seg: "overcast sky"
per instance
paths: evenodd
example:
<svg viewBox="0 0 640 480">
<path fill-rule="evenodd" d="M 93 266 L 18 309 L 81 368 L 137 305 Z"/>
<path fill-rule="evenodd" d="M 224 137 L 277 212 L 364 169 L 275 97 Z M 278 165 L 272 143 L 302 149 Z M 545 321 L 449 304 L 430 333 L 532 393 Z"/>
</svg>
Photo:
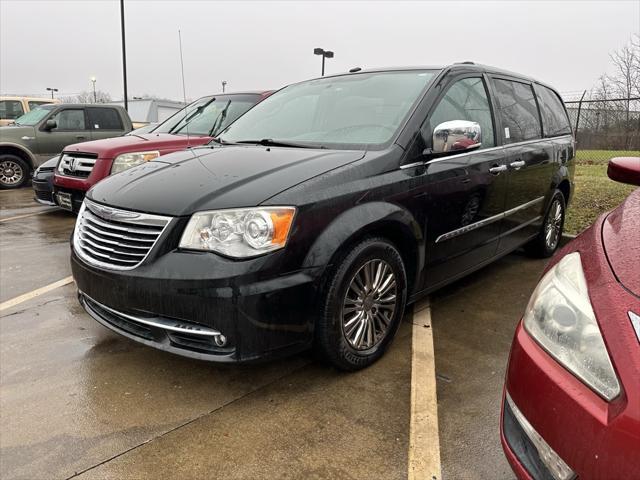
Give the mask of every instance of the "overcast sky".
<svg viewBox="0 0 640 480">
<path fill-rule="evenodd" d="M 182 31 L 187 98 L 220 92 L 222 80 L 227 80 L 230 91 L 278 88 L 286 84 L 320 75 L 320 58 L 312 54 L 314 46 L 335 51 L 335 58 L 327 61 L 327 73 L 343 72 L 355 66 L 436 65 L 471 60 L 530 75 L 550 83 L 564 93 L 591 88 L 601 74 L 610 69 L 609 53 L 625 44 L 633 33 L 640 33 L 640 0 L 618 1 L 538 1 L 400 2 L 396 1 L 318 2 L 231 2 L 160 0 L 125 0 L 129 97 L 147 94 L 182 100 L 178 30 Z M 119 0 L 34 1 L 28 0 L 0 0 L 0 93 L 47 94 L 46 87 L 57 87 L 62 95 L 91 90 L 90 76 L 97 77 L 97 87 L 119 100 L 123 97 Z"/>
</svg>

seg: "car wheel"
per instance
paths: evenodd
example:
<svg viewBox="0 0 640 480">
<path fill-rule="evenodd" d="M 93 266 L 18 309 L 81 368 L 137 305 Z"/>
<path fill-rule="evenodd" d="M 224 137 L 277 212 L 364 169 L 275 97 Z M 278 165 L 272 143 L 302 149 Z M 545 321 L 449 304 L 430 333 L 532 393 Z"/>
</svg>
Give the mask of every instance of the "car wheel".
<svg viewBox="0 0 640 480">
<path fill-rule="evenodd" d="M 563 194 L 560 191 L 556 190 L 551 200 L 540 231 L 538 235 L 530 242 L 525 247 L 528 253 L 534 256 L 543 258 L 550 257 L 558 248 L 562 235 L 565 217 L 565 202 Z"/>
<path fill-rule="evenodd" d="M 12 189 L 21 187 L 28 181 L 30 169 L 28 164 L 21 158 L 17 156 L 9 154 L 0 155 L 0 188 L 5 189 Z"/>
<path fill-rule="evenodd" d="M 354 246 L 335 267 L 329 277 L 323 290 L 321 311 L 316 330 L 316 347 L 323 358 L 341 370 L 353 371 L 369 366 L 381 357 L 393 338 L 403 316 L 406 299 L 406 274 L 402 259 L 396 248 L 383 238 L 367 238 Z"/>
</svg>

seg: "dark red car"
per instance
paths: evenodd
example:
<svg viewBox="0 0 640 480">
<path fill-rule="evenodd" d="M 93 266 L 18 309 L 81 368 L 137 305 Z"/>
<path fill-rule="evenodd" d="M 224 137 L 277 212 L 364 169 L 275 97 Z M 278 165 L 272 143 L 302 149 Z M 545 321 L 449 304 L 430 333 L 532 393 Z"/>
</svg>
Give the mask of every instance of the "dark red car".
<svg viewBox="0 0 640 480">
<path fill-rule="evenodd" d="M 54 188 L 53 198 L 56 204 L 65 209 L 78 211 L 86 192 L 99 181 L 111 175 L 166 154 L 206 144 L 221 131 L 256 104 L 273 92 L 247 92 L 245 93 L 222 94 L 200 98 L 156 127 L 150 132 L 142 135 L 134 133 L 119 137 L 70 145 L 65 148 L 60 156 L 53 180 Z"/>
<path fill-rule="evenodd" d="M 519 479 L 640 479 L 640 189 L 636 189 L 617 209 L 603 215 L 588 229 L 558 252 L 551 261 L 530 300 L 522 320 L 517 328 L 508 365 L 502 409 L 501 440 L 507 458 Z M 640 157 L 612 159 L 609 164 L 609 178 L 640 186 Z"/>
</svg>

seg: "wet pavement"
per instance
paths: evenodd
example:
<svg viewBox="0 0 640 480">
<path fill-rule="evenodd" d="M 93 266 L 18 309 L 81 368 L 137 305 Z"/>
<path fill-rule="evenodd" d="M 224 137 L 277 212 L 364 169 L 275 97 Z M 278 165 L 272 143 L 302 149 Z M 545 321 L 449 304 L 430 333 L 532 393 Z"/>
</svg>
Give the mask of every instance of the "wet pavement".
<svg viewBox="0 0 640 480">
<path fill-rule="evenodd" d="M 0 478 L 14 478 L 226 478 L 368 478 L 401 479 L 407 476 L 411 391 L 411 322 L 405 320 L 389 352 L 372 367 L 354 374 L 344 374 L 320 364 L 309 353 L 261 365 L 240 366 L 216 365 L 178 357 L 134 343 L 113 333 L 93 321 L 78 304 L 74 284 L 69 284 L 0 312 Z M 544 263 L 514 254 L 432 296 L 441 459 L 444 479 L 513 478 L 500 447 L 498 424 L 502 384 L 512 333 Z M 32 204 L 30 188 L 0 194 L 0 303 L 69 276 L 68 241 L 75 220 L 70 214 Z"/>
</svg>

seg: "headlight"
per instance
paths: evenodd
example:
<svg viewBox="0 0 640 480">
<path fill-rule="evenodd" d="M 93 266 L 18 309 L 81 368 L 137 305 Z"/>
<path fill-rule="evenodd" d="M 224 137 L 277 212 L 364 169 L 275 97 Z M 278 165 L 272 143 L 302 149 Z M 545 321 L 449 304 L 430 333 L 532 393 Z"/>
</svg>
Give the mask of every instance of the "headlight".
<svg viewBox="0 0 640 480">
<path fill-rule="evenodd" d="M 609 401 L 620 393 L 620 386 L 611 362 L 590 301 L 579 254 L 575 252 L 567 255 L 544 276 L 536 288 L 529 302 L 524 317 L 524 326 L 531 336 L 560 363 L 596 392 Z"/>
<path fill-rule="evenodd" d="M 286 245 L 295 212 L 295 207 L 259 207 L 241 209 L 209 211 L 195 213 L 191 218 L 182 236 L 180 243 L 180 248 L 186 249 L 210 251 L 237 258 L 243 258 L 255 256 L 282 248 Z"/>
<path fill-rule="evenodd" d="M 113 162 L 110 174 L 112 175 L 123 171 L 138 165 L 152 160 L 159 157 L 160 153 L 157 151 L 147 151 L 145 152 L 137 152 L 121 154 L 116 157 Z"/>
</svg>

